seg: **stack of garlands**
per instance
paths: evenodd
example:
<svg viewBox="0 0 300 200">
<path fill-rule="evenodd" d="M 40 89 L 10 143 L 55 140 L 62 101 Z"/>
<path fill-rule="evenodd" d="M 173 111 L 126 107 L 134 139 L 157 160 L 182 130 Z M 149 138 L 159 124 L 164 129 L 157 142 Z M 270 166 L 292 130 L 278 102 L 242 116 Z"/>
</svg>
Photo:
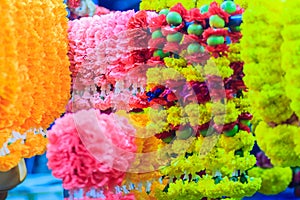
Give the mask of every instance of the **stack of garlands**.
<svg viewBox="0 0 300 200">
<path fill-rule="evenodd" d="M 246 88 L 243 82 L 243 64 L 239 56 L 239 42 L 241 35 L 239 28 L 241 16 L 244 10 L 231 1 L 226 1 L 220 5 L 215 3 L 198 8 L 187 10 L 180 4 L 172 5 L 170 9 L 164 9 L 159 14 L 152 11 L 141 11 L 136 14 L 132 11 L 111 13 L 102 16 L 86 17 L 70 22 L 69 34 L 70 46 L 69 56 L 71 63 L 73 95 L 68 107 L 68 114 L 58 121 L 51 132 L 48 159 L 55 176 L 63 179 L 64 187 L 72 191 L 72 198 L 81 192 L 83 198 L 111 198 L 120 199 L 133 198 L 132 194 L 123 197 L 122 193 L 133 193 L 137 199 L 187 198 L 191 199 L 212 198 L 240 198 L 253 195 L 260 187 L 261 180 L 247 176 L 247 170 L 255 164 L 255 157 L 250 155 L 254 140 L 249 128 L 251 117 Z M 107 135 L 109 144 L 105 146 L 105 140 L 98 136 L 94 136 L 95 140 L 102 143 L 97 148 L 83 138 L 93 138 L 91 133 L 98 130 L 87 116 L 94 116 L 98 120 L 105 120 L 110 126 L 111 136 Z M 128 127 L 122 131 L 118 127 L 113 112 L 128 118 L 136 130 L 136 137 L 134 141 L 128 135 L 131 131 L 127 122 L 122 123 L 121 127 Z M 119 154 L 106 154 L 103 148 L 109 148 L 111 144 L 126 150 L 124 143 L 128 144 L 129 152 L 135 152 L 135 158 Z M 114 168 L 121 160 L 126 163 L 122 171 Z M 109 132 L 109 126 L 103 124 L 103 131 Z M 78 131 L 74 128 L 79 125 L 84 129 Z M 111 140 L 120 136 L 123 141 Z M 82 115 L 84 119 L 72 121 Z M 108 161 L 97 156 L 106 158 L 111 157 Z M 128 171 L 124 177 L 124 169 Z M 104 179 L 99 182 L 99 177 Z"/>
<path fill-rule="evenodd" d="M 261 120 L 255 129 L 255 134 L 259 145 L 271 162 L 276 168 L 273 174 L 278 174 L 279 169 L 284 173 L 289 175 L 285 176 L 287 180 L 291 180 L 291 170 L 284 167 L 295 167 L 300 165 L 300 147 L 299 108 L 299 91 L 300 85 L 296 80 L 300 78 L 299 69 L 299 26 L 299 14 L 295 11 L 295 7 L 299 6 L 299 2 L 290 0 L 286 1 L 267 1 L 258 0 L 249 2 L 248 8 L 244 14 L 243 21 L 242 57 L 245 63 L 245 67 L 244 71 L 246 75 L 245 80 L 246 84 L 249 88 L 249 97 L 256 118 Z M 282 184 L 288 185 L 287 181 L 279 181 L 275 178 L 273 182 L 277 182 L 279 188 L 273 187 L 269 187 L 269 181 L 263 181 L 266 185 L 262 188 L 270 188 L 266 193 L 274 193 L 279 192 L 285 189 Z M 265 176 L 263 179 L 271 177 Z"/>
<path fill-rule="evenodd" d="M 147 116 L 139 113 L 135 114 L 134 110 L 139 110 L 148 106 L 145 90 L 146 86 L 146 72 L 145 63 L 152 55 L 147 47 L 147 42 L 151 36 L 147 31 L 148 21 L 157 14 L 153 12 L 140 12 L 128 11 L 126 12 L 114 12 L 100 16 L 86 17 L 69 22 L 69 56 L 71 64 L 70 68 L 72 73 L 72 98 L 69 103 L 67 114 L 56 122 L 50 133 L 50 143 L 48 153 L 49 165 L 55 176 L 62 179 L 64 188 L 69 190 L 70 198 L 91 198 L 104 197 L 108 199 L 119 199 L 133 198 L 132 194 L 125 196 L 121 193 L 128 193 L 131 187 L 138 188 L 145 192 L 134 195 L 146 195 L 147 180 L 158 180 L 162 175 L 157 171 L 158 165 L 153 163 L 154 155 L 143 159 L 143 155 L 149 152 L 156 151 L 162 142 L 155 137 L 144 137 L 145 123 L 147 123 Z M 104 148 L 98 148 L 91 150 L 84 138 L 89 133 L 99 131 L 92 120 L 77 121 L 71 120 L 84 114 L 87 109 L 91 117 L 95 112 L 98 120 L 106 119 L 107 125 L 103 125 L 105 132 L 110 133 L 114 139 L 118 137 L 125 139 L 120 141 L 111 139 L 100 141 L 106 149 L 112 149 L 113 145 L 135 152 L 134 161 L 131 156 L 120 155 L 114 150 L 108 155 Z M 120 123 L 115 119 L 122 120 L 125 116 L 136 130 L 135 140 L 128 136 L 130 128 L 124 129 L 124 127 L 132 127 L 127 122 L 121 123 L 124 130 L 122 131 L 116 126 Z M 121 159 L 127 163 L 122 170 L 116 169 L 114 165 L 108 169 L 103 167 L 119 161 Z M 75 130 L 79 123 L 85 126 L 84 131 Z M 146 43 L 136 43 L 134 35 L 141 41 L 146 37 Z M 110 160 L 99 159 L 99 154 L 106 158 L 112 156 Z M 74 165 L 73 159 L 77 160 Z M 89 162 L 85 163 L 88 157 Z M 104 143 L 109 140 L 109 144 Z M 98 180 L 103 177 L 103 181 Z M 120 117 L 111 117 L 116 115 Z M 62 140 L 58 138 L 67 138 Z"/>
<path fill-rule="evenodd" d="M 64 112 L 66 104 L 69 98 L 70 84 L 69 62 L 67 55 L 67 22 L 65 6 L 61 1 L 54 0 L 48 1 L 27 0 L 23 1 L 9 1 L 5 0 L 1 2 L 0 8 L 2 15 L 0 21 L 1 26 L 0 35 L 1 44 L 0 51 L 0 69 L 1 73 L 0 78 L 0 171 L 7 171 L 16 166 L 22 158 L 29 158 L 37 154 L 42 154 L 46 149 L 47 138 L 46 137 L 46 130 L 49 125 Z"/>
<path fill-rule="evenodd" d="M 148 114 L 150 120 L 146 126 L 147 134 L 154 133 L 156 137 L 168 144 L 166 147 L 159 149 L 160 159 L 168 161 L 165 166 L 161 166 L 161 171 L 168 182 L 163 191 L 156 191 L 156 198 L 161 199 L 172 199 L 241 198 L 245 196 L 251 196 L 260 188 L 261 180 L 248 176 L 246 171 L 255 164 L 255 156 L 249 155 L 254 143 L 254 138 L 249 128 L 252 117 L 247 98 L 247 90 L 243 82 L 243 63 L 239 55 L 240 51 L 239 41 L 241 37 L 239 21 L 244 10 L 231 1 L 225 1 L 220 5 L 216 2 L 197 8 L 186 10 L 181 4 L 177 4 L 168 9 L 161 10 L 158 16 L 152 19 L 149 26 L 152 36 L 148 46 L 153 52 L 153 56 L 148 62 L 152 67 L 147 70 L 147 94 L 150 107 L 143 110 Z M 142 4 L 144 9 L 152 9 L 147 4 L 144 0 Z"/>
</svg>

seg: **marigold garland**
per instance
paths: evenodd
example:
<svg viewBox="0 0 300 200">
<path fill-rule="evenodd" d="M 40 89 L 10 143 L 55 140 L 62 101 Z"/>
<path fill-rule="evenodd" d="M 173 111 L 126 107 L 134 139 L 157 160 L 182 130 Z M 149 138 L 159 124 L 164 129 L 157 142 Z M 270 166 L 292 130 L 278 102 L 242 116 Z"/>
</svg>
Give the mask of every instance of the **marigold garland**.
<svg viewBox="0 0 300 200">
<path fill-rule="evenodd" d="M 248 8 L 244 14 L 242 28 L 243 37 L 242 40 L 242 57 L 245 62 L 245 81 L 250 90 L 249 97 L 253 112 L 256 119 L 262 119 L 255 129 L 258 144 L 270 159 L 275 166 L 286 167 L 299 165 L 299 133 L 298 105 L 298 91 L 299 85 L 295 81 L 299 75 L 297 68 L 296 54 L 298 42 L 295 28 L 290 29 L 298 22 L 298 14 L 294 12 L 297 3 L 292 1 L 284 1 L 268 2 L 260 0 L 248 2 Z M 263 36 L 257 32 L 264 30 Z M 269 40 L 271 36 L 276 42 Z M 276 7 L 272 6 L 276 2 Z"/>
<path fill-rule="evenodd" d="M 208 28 L 204 21 L 201 17 L 209 19 L 211 15 L 219 14 L 223 20 L 228 22 L 230 15 L 224 12 L 217 3 L 211 3 L 207 16 L 202 16 L 196 9 L 188 11 L 183 2 L 170 7 L 170 10 L 178 12 L 184 20 L 176 27 L 164 23 L 164 9 L 153 23 L 158 26 L 151 31 L 154 39 L 149 42 L 151 48 L 158 49 L 154 54 L 155 59 L 161 59 L 160 63 L 147 70 L 147 94 L 151 107 L 143 110 L 148 114 L 150 121 L 146 127 L 148 133 L 155 132 L 157 137 L 166 142 L 169 148 L 158 149 L 161 159 L 169 160 L 168 164 L 161 167 L 161 172 L 169 183 L 163 192 L 156 193 L 158 199 L 183 199 L 181 198 L 198 199 L 203 197 L 214 198 L 222 198 L 226 196 L 237 198 L 248 195 L 244 193 L 236 191 L 227 196 L 227 189 L 216 192 L 213 187 L 218 188 L 223 180 L 231 180 L 224 185 L 229 185 L 239 180 L 244 183 L 250 180 L 245 171 L 252 167 L 257 159 L 249 153 L 254 144 L 254 136 L 250 134 L 249 121 L 252 117 L 249 113 L 249 102 L 245 98 L 246 87 L 243 82 L 243 64 L 239 55 L 240 50 L 239 40 L 241 33 L 229 33 L 228 28 Z M 201 23 L 197 22 L 205 29 L 201 37 L 185 32 L 184 23 L 196 23 L 188 19 L 197 18 Z M 226 37 L 227 35 L 234 43 L 230 45 L 225 44 L 211 45 L 207 44 L 210 37 Z M 169 41 L 164 44 L 163 53 L 169 52 L 169 54 L 156 54 L 159 50 L 158 46 L 152 45 L 155 41 L 162 44 L 163 39 L 156 39 L 155 31 L 161 31 L 163 36 Z M 205 174 L 212 183 L 206 182 L 209 187 L 205 192 L 192 188 L 192 184 L 204 183 L 206 179 L 201 173 Z M 203 45 L 209 54 L 194 52 L 192 48 L 185 50 L 190 44 L 199 46 Z M 170 41 L 170 36 L 178 31 L 185 36 L 179 42 Z M 254 193 L 260 188 L 260 179 L 250 179 L 255 181 L 254 187 L 249 187 L 249 194 Z M 141 8 L 151 9 L 146 1 L 142 1 Z M 174 92 L 175 98 L 168 98 L 169 92 Z M 237 13 L 242 13 L 242 9 L 238 7 Z M 181 185 L 186 181 L 185 188 Z M 173 191 L 177 187 L 182 189 Z M 220 133 L 222 139 L 218 138 Z M 196 16 L 187 16 L 191 14 Z M 237 170 L 241 171 L 240 175 Z"/>
<path fill-rule="evenodd" d="M 291 107 L 298 117 L 300 117 L 300 105 L 299 101 L 300 97 L 300 84 L 296 80 L 300 79 L 299 64 L 300 64 L 299 59 L 300 38 L 298 32 L 300 29 L 299 24 L 300 26 L 300 22 L 298 19 L 299 14 L 295 10 L 296 6 L 300 6 L 299 2 L 293 1 L 287 1 L 284 5 L 284 10 L 282 15 L 284 23 L 284 28 L 281 33 L 285 43 L 281 47 L 282 59 L 282 63 L 281 67 L 285 72 L 285 88 L 286 94 L 291 100 Z"/>
<path fill-rule="evenodd" d="M 66 33 L 67 27 L 67 22 L 65 6 L 62 2 L 54 0 L 52 1 L 8 1 L 2 1 L 0 8 L 4 14 L 1 18 L 2 33 L 0 39 L 3 44 L 0 49 L 0 66 L 2 74 L 0 80 L 1 84 L 0 91 L 0 122 L 1 135 L 0 142 L 0 151 L 5 151 L 1 155 L 0 171 L 6 171 L 12 168 L 18 163 L 21 158 L 31 157 L 37 154 L 42 154 L 45 150 L 47 138 L 46 140 L 42 134 L 29 134 L 32 128 L 47 128 L 54 119 L 60 116 L 64 112 L 66 103 L 69 98 L 70 84 L 69 70 L 68 69 L 69 62 L 67 58 L 67 40 Z M 17 131 L 26 138 L 26 142 L 18 140 L 12 135 L 13 131 Z M 14 142 L 6 147 L 9 140 Z M 46 21 L 40 16 L 45 16 L 48 20 Z"/>
</svg>

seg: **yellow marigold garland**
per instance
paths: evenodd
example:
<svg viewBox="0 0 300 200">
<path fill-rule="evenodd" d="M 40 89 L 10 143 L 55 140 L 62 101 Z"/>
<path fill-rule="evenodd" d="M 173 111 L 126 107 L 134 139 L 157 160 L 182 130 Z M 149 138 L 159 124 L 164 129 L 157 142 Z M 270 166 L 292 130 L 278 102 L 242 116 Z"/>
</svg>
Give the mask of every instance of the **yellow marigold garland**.
<svg viewBox="0 0 300 200">
<path fill-rule="evenodd" d="M 299 105 L 299 95 L 297 77 L 299 77 L 299 72 L 297 72 L 298 62 L 297 50 L 299 46 L 299 37 L 295 25 L 299 23 L 298 14 L 295 10 L 295 6 L 299 4 L 293 1 L 280 1 L 272 2 L 257 0 L 248 3 L 248 8 L 244 14 L 242 28 L 243 33 L 242 44 L 242 57 L 245 62 L 244 71 L 246 75 L 245 81 L 250 90 L 249 94 L 249 98 L 252 105 L 252 109 L 256 119 L 262 119 L 255 129 L 255 132 L 259 146 L 262 148 L 275 166 L 279 166 L 286 167 L 299 165 L 299 133 L 299 123 L 298 119 L 293 119 L 298 115 Z M 258 32 L 264 31 L 263 35 Z M 272 6 L 275 2 L 276 7 Z"/>
<path fill-rule="evenodd" d="M 285 78 L 286 82 L 285 83 L 285 90 L 287 95 L 291 100 L 291 107 L 298 117 L 300 117 L 300 86 L 299 82 L 300 74 L 300 66 L 299 68 L 300 63 L 299 59 L 300 41 L 299 30 L 300 32 L 300 23 L 299 18 L 298 20 L 299 15 L 295 8 L 300 5 L 299 1 L 293 1 L 289 0 L 284 3 L 284 10 L 282 15 L 284 23 L 284 28 L 281 33 L 283 37 L 284 41 L 281 48 L 282 58 L 282 69 L 286 72 Z"/>
<path fill-rule="evenodd" d="M 256 167 L 248 171 L 248 174 L 253 177 L 260 177 L 262 180 L 262 185 L 259 191 L 260 193 L 268 195 L 272 195 L 277 194 L 284 191 L 288 186 L 292 180 L 292 172 L 291 168 L 287 167 L 286 168 L 278 167 L 277 167 L 266 169 Z"/>
</svg>

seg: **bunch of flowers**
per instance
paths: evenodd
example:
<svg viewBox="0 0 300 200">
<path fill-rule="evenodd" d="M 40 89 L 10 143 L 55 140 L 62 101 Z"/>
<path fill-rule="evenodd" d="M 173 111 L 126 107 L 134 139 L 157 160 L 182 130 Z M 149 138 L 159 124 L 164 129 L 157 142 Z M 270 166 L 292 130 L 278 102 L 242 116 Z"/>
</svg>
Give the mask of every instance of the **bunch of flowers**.
<svg viewBox="0 0 300 200">
<path fill-rule="evenodd" d="M 268 195 L 272 195 L 277 194 L 284 191 L 290 184 L 292 180 L 293 175 L 292 171 L 290 167 L 274 167 L 271 162 L 269 158 L 261 151 L 256 155 L 257 159 L 256 167 L 253 168 L 248 171 L 249 175 L 253 176 L 254 177 L 260 177 L 262 180 L 262 185 L 259 191 L 260 193 Z"/>
<path fill-rule="evenodd" d="M 0 141 L 0 171 L 6 171 L 16 166 L 20 159 L 29 157 L 43 153 L 46 147 L 46 140 L 45 135 L 46 129 L 52 122 L 64 112 L 66 103 L 69 98 L 70 84 L 67 51 L 67 22 L 65 6 L 62 2 L 53 0 L 51 1 L 28 1 L 22 2 L 16 1 L 10 2 L 6 1 L 2 2 L 0 8 L 4 15 L 0 22 L 2 26 L 0 39 L 2 42 L 0 53 L 1 62 L 0 66 L 2 74 L 0 80 L 1 84 L 0 95 L 0 128 L 1 132 Z M 48 20 L 46 21 L 39 16 L 45 16 Z"/>
<path fill-rule="evenodd" d="M 159 149 L 160 159 L 167 161 L 160 169 L 168 183 L 163 190 L 157 191 L 155 196 L 159 199 L 179 199 L 186 196 L 190 199 L 213 198 L 239 198 L 253 195 L 260 187 L 260 179 L 250 178 L 245 172 L 255 164 L 255 157 L 249 154 L 255 141 L 249 127 L 252 117 L 246 97 L 246 88 L 243 82 L 243 64 L 239 55 L 240 47 L 238 43 L 241 36 L 238 23 L 233 19 L 242 14 L 243 10 L 231 1 L 224 2 L 221 6 L 215 2 L 205 9 L 192 9 L 188 10 L 181 4 L 177 4 L 170 8 L 161 10 L 158 16 L 153 18 L 149 24 L 151 35 L 149 46 L 153 55 L 147 63 L 150 67 L 147 72 L 147 93 L 149 108 L 144 108 L 144 113 L 148 114 L 149 121 L 146 125 L 146 135 L 155 133 L 156 138 L 162 139 L 168 145 Z M 242 189 L 233 191 L 233 187 Z"/>
<path fill-rule="evenodd" d="M 160 140 L 153 136 L 148 138 L 144 136 L 144 127 L 143 123 L 147 123 L 147 120 L 142 113 L 136 112 L 143 108 L 148 106 L 147 97 L 145 93 L 146 81 L 146 73 L 147 67 L 145 62 L 151 54 L 147 42 L 150 36 L 147 29 L 149 20 L 158 14 L 144 11 L 140 12 L 128 11 L 126 12 L 113 12 L 106 15 L 83 18 L 69 22 L 70 27 L 69 30 L 69 56 L 71 63 L 72 80 L 73 86 L 72 98 L 69 103 L 67 112 L 74 113 L 93 108 L 98 110 L 102 113 L 108 113 L 115 112 L 127 118 L 137 131 L 135 143 L 137 147 L 135 160 L 127 171 L 126 177 L 123 181 L 123 187 L 118 188 L 125 193 L 131 188 L 135 188 L 138 194 L 138 184 L 146 192 L 147 181 L 152 180 L 157 180 L 161 175 L 156 169 L 158 164 L 154 161 L 156 157 L 154 152 L 163 144 Z M 144 154 L 149 154 L 149 156 L 144 156 Z"/>
<path fill-rule="evenodd" d="M 257 126 L 255 130 L 255 134 L 260 147 L 270 159 L 275 168 L 266 171 L 259 169 L 254 170 L 254 173 L 261 173 L 263 181 L 262 192 L 267 193 L 276 193 L 285 189 L 289 180 L 291 179 L 289 169 L 284 167 L 295 167 L 300 165 L 299 158 L 299 107 L 298 105 L 299 97 L 297 89 L 300 86 L 295 81 L 299 75 L 296 54 L 299 45 L 296 24 L 299 23 L 298 14 L 294 12 L 294 8 L 300 3 L 289 1 L 284 2 L 280 1 L 272 2 L 277 4 L 276 8 L 268 2 L 258 0 L 249 2 L 248 8 L 244 15 L 243 22 L 242 57 L 245 62 L 245 81 L 250 90 L 249 96 L 256 118 L 262 120 Z M 264 174 L 280 173 L 286 172 L 284 179 L 271 187 L 266 187 L 264 183 L 271 181 Z M 269 41 L 269 36 L 276 40 L 276 42 Z M 257 30 L 265 30 L 262 36 Z M 290 185 L 297 188 L 297 184 Z M 279 48 L 282 51 L 274 51 Z M 275 174 L 270 177 L 277 176 Z M 298 190 L 295 190 L 296 195 Z"/>
<path fill-rule="evenodd" d="M 52 170 L 55 177 L 62 179 L 64 188 L 69 190 L 74 193 L 78 189 L 83 189 L 85 197 L 87 192 L 94 188 L 100 189 L 105 194 L 110 191 L 114 193 L 116 185 L 121 185 L 126 172 L 129 168 L 135 157 L 136 146 L 134 142 L 135 132 L 134 128 L 128 124 L 127 120 L 115 114 L 105 115 L 107 114 L 101 114 L 99 110 L 92 110 L 83 110 L 76 113 L 71 113 L 64 115 L 61 119 L 56 120 L 55 124 L 49 132 L 49 142 L 47 154 L 49 160 L 48 165 Z"/>
<path fill-rule="evenodd" d="M 297 92 L 293 92 L 298 85 L 293 83 L 297 74 L 297 67 L 291 67 L 295 62 L 290 60 L 291 49 L 287 47 L 290 42 L 289 39 L 295 38 L 289 30 L 291 25 L 283 25 L 282 17 L 287 15 L 288 10 L 293 10 L 293 3 L 277 2 L 279 6 L 274 11 L 269 2 L 255 1 L 248 4 L 249 8 L 244 15 L 242 47 L 243 47 L 242 56 L 245 62 L 245 72 L 246 74 L 245 81 L 250 90 L 249 95 L 253 108 L 255 114 L 262 120 L 257 127 L 255 132 L 259 145 L 275 166 L 295 166 L 299 165 L 299 154 L 297 141 L 299 141 L 299 121 L 297 111 L 293 102 L 293 95 L 297 96 Z M 295 14 L 291 12 L 286 19 L 295 19 Z M 267 33 L 261 36 L 257 30 L 263 30 Z M 269 36 L 276 38 L 276 42 L 270 42 Z M 274 49 L 280 49 L 283 51 L 274 51 Z M 277 29 L 283 29 L 282 33 Z M 294 88 L 290 92 L 288 88 Z M 289 78 L 293 76 L 293 81 Z M 255 26 L 252 23 L 257 22 Z M 290 24 L 290 20 L 286 22 Z M 276 145 L 273 141 L 277 141 Z M 284 8 L 282 11 L 280 7 Z"/>
</svg>

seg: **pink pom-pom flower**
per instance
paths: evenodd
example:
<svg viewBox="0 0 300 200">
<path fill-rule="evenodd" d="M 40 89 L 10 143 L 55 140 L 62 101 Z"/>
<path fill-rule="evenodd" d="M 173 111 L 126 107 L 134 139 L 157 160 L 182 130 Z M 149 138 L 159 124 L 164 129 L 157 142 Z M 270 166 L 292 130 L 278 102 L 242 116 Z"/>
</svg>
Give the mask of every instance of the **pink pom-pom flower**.
<svg viewBox="0 0 300 200">
<path fill-rule="evenodd" d="M 55 124 L 49 132 L 49 141 L 47 155 L 48 160 L 49 158 L 48 166 L 52 171 L 53 175 L 58 178 L 63 180 L 63 187 L 69 190 L 81 188 L 87 191 L 93 188 L 108 188 L 109 190 L 122 183 L 126 171 L 134 160 L 135 156 L 136 147 L 134 143 L 135 129 L 128 123 L 127 119 L 121 117 L 115 114 L 105 115 L 107 114 L 100 114 L 100 110 L 83 110 L 76 113 L 70 113 L 66 114 L 61 118 L 56 120 Z"/>
</svg>

